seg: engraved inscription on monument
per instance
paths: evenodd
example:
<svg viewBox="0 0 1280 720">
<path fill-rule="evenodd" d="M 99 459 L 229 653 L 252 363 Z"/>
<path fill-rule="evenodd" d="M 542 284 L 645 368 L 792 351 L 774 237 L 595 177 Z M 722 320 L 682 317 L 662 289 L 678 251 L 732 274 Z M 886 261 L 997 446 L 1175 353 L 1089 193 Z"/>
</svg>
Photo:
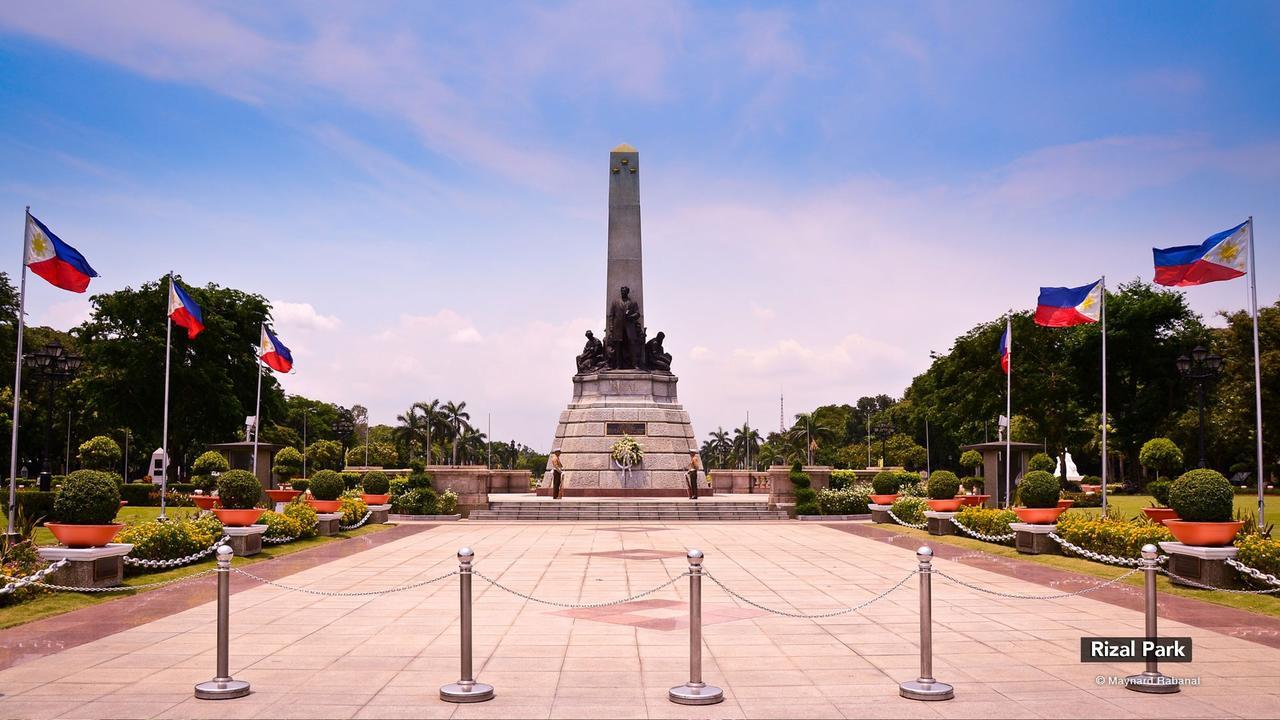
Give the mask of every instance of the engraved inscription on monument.
<svg viewBox="0 0 1280 720">
<path fill-rule="evenodd" d="M 626 435 L 635 436 L 641 436 L 646 434 L 646 423 L 640 422 L 608 422 L 606 425 L 605 434 L 609 436 L 622 436 Z"/>
</svg>

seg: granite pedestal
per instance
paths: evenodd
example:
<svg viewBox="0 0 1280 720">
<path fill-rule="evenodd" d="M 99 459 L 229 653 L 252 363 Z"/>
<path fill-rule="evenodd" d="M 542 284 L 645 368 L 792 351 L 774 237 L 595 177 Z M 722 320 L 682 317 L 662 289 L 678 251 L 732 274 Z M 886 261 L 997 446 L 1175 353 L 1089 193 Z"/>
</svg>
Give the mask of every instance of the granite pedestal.
<svg viewBox="0 0 1280 720">
<path fill-rule="evenodd" d="M 956 529 L 951 519 L 958 514 L 957 512 L 925 511 L 924 513 L 929 534 L 939 536 L 952 535 L 956 534 Z"/>
<path fill-rule="evenodd" d="M 264 524 L 257 524 L 248 526 L 238 527 L 224 526 L 223 533 L 229 537 L 228 544 L 232 549 L 235 556 L 245 557 L 255 555 L 261 552 L 263 535 L 269 527 Z"/>
<path fill-rule="evenodd" d="M 59 546 L 38 548 L 38 553 L 45 560 L 51 563 L 65 558 L 69 561 L 66 565 L 48 576 L 44 581 L 50 584 L 78 587 L 89 587 L 98 588 L 119 586 L 123 579 L 123 557 L 132 550 L 133 545 L 126 543 L 112 543 L 102 547 L 78 549 Z"/>
<path fill-rule="evenodd" d="M 873 523 L 891 524 L 895 524 L 895 522 L 889 514 L 890 505 L 882 505 L 873 503 L 868 505 L 870 512 Z"/>
<path fill-rule="evenodd" d="M 1160 549 L 1170 556 L 1165 567 L 1172 573 L 1195 582 L 1219 588 L 1237 588 L 1241 585 L 1237 572 L 1226 564 L 1226 560 L 1237 555 L 1238 549 L 1232 546 L 1218 547 L 1207 547 L 1186 545 L 1179 542 L 1159 542 Z M 1174 584 L 1191 587 L 1196 587 L 1171 575 L 1170 579 Z"/>
<path fill-rule="evenodd" d="M 340 531 L 339 524 L 343 513 L 335 512 L 333 513 L 317 513 L 317 534 L 321 536 L 329 536 L 337 534 Z"/>
<path fill-rule="evenodd" d="M 1035 524 L 1015 522 L 1008 527 L 1015 532 L 1015 547 L 1019 553 L 1028 554 L 1060 554 L 1060 549 L 1058 543 L 1049 537 L 1049 533 L 1056 531 L 1056 524 Z"/>
<path fill-rule="evenodd" d="M 391 506 L 390 504 L 383 504 L 379 505 L 371 505 L 367 507 L 372 513 L 368 522 L 371 524 L 381 524 L 388 523 Z"/>
</svg>

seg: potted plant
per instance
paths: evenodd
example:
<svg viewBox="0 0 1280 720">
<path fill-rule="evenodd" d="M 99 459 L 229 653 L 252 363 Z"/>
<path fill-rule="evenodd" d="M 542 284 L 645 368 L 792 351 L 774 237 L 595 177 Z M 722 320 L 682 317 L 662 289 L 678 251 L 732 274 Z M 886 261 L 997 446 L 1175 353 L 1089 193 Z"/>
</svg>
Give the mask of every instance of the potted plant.
<svg viewBox="0 0 1280 720">
<path fill-rule="evenodd" d="M 196 506 L 203 510 L 211 510 L 217 506 L 218 501 L 215 493 L 218 476 L 230 469 L 228 462 L 220 452 L 210 450 L 203 453 L 191 465 L 192 481 L 196 491 L 191 497 Z"/>
<path fill-rule="evenodd" d="M 956 498 L 959 488 L 959 480 L 955 474 L 945 469 L 931 474 L 927 483 L 927 500 L 930 510 L 938 512 L 953 512 L 958 511 L 962 503 L 961 499 Z"/>
<path fill-rule="evenodd" d="M 117 482 L 113 473 L 91 470 L 78 470 L 67 476 L 54 502 L 53 515 L 57 521 L 44 524 L 63 545 L 73 548 L 101 547 L 107 545 L 124 526 L 113 522 L 120 507 L 120 496 Z"/>
<path fill-rule="evenodd" d="M 301 473 L 303 457 L 301 453 L 293 447 L 285 447 L 276 454 L 272 469 L 273 473 L 278 477 L 283 484 L 288 485 L 291 479 Z M 267 489 L 267 494 L 274 503 L 287 503 L 301 494 L 301 490 L 291 488 Z"/>
<path fill-rule="evenodd" d="M 256 506 L 262 497 L 262 486 L 256 476 L 245 470 L 231 470 L 220 475 L 218 479 L 218 500 L 220 507 L 211 510 L 225 526 L 236 527 L 246 527 L 255 524 L 265 510 Z"/>
<path fill-rule="evenodd" d="M 363 476 L 361 498 L 367 505 L 382 505 L 387 503 L 390 498 L 389 487 L 389 479 L 383 471 L 370 471 Z"/>
<path fill-rule="evenodd" d="M 1153 506 L 1141 508 L 1143 512 L 1151 521 L 1158 523 L 1171 519 L 1178 519 L 1178 513 L 1168 506 L 1171 483 L 1165 479 L 1159 479 L 1150 483 L 1147 487 L 1148 492 L 1153 496 Z"/>
<path fill-rule="evenodd" d="M 900 486 L 898 474 L 894 471 L 884 470 L 875 475 L 872 481 L 872 488 L 873 492 L 870 496 L 872 502 L 879 505 L 892 505 L 898 498 Z"/>
<path fill-rule="evenodd" d="M 1178 519 L 1168 519 L 1163 522 L 1182 544 L 1197 546 L 1221 546 L 1230 545 L 1244 525 L 1243 521 L 1233 520 L 1234 502 L 1234 493 L 1229 481 L 1217 471 L 1206 469 L 1197 469 L 1186 472 L 1172 483 L 1169 489 L 1169 504 L 1178 515 Z"/>
<path fill-rule="evenodd" d="M 316 473 L 310 478 L 309 488 L 312 498 L 308 501 L 317 512 L 324 513 L 336 512 L 341 508 L 340 497 L 346 488 L 342 477 L 338 472 L 330 470 L 323 470 Z"/>
<path fill-rule="evenodd" d="M 1026 473 L 1018 487 L 1018 497 L 1022 505 L 1013 509 L 1021 522 L 1032 524 L 1053 524 L 1066 509 L 1058 504 L 1061 490 L 1059 480 L 1047 471 L 1037 470 Z"/>
</svg>

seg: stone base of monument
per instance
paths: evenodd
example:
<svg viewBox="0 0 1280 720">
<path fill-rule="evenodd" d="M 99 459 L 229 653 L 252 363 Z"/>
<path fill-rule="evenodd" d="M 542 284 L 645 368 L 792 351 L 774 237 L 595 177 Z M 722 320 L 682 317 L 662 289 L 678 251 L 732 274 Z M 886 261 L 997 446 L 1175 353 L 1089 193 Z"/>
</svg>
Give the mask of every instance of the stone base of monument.
<svg viewBox="0 0 1280 720">
<path fill-rule="evenodd" d="M 1060 549 L 1058 543 L 1049 537 L 1049 533 L 1056 531 L 1056 524 L 1034 524 L 1014 522 L 1008 526 L 1015 532 L 1015 548 L 1019 553 L 1028 554 L 1060 554 Z"/>
<path fill-rule="evenodd" d="M 264 523 L 250 526 L 238 527 L 224 526 L 223 533 L 229 537 L 228 544 L 232 549 L 234 555 L 243 557 L 255 555 L 261 552 L 263 535 L 268 528 Z"/>
<path fill-rule="evenodd" d="M 1226 564 L 1225 560 L 1236 557 L 1238 549 L 1234 547 L 1210 547 L 1192 546 L 1177 542 L 1159 542 L 1160 548 L 1170 556 L 1165 567 L 1171 572 L 1170 579 L 1173 584 L 1191 587 L 1196 587 L 1180 579 L 1174 575 L 1202 584 L 1220 588 L 1239 588 L 1240 584 L 1237 572 Z"/>
<path fill-rule="evenodd" d="M 574 376 L 574 396 L 567 409 L 561 413 L 552 447 L 561 451 L 561 461 L 564 467 L 563 490 L 567 496 L 660 496 L 687 497 L 687 470 L 690 450 L 697 450 L 697 445 L 688 414 L 678 402 L 676 391 L 677 377 L 666 371 L 603 370 Z M 644 457 L 639 464 L 630 468 L 621 467 L 611 456 L 612 445 L 625 436 L 633 438 L 640 446 Z M 548 471 L 543 478 L 538 494 L 549 494 L 552 478 Z M 700 488 L 698 492 L 710 494 L 709 489 Z"/>
<path fill-rule="evenodd" d="M 133 548 L 133 544 L 123 543 L 112 543 L 102 547 L 78 549 L 58 546 L 38 548 L 38 554 L 45 560 L 51 563 L 66 558 L 69 562 L 59 570 L 49 575 L 43 582 L 50 584 L 81 588 L 99 588 L 119 586 L 123 579 L 123 559 Z"/>
<path fill-rule="evenodd" d="M 890 505 L 881 505 L 872 503 L 868 505 L 872 522 L 876 523 L 891 524 L 896 524 L 892 517 L 889 515 Z"/>
<path fill-rule="evenodd" d="M 340 530 L 339 525 L 342 513 L 335 512 L 333 513 L 317 513 L 317 534 L 321 536 L 329 536 L 337 534 Z"/>
<path fill-rule="evenodd" d="M 956 534 L 956 528 L 951 519 L 959 513 L 955 512 L 924 511 L 929 534 L 939 536 L 952 535 Z"/>
<path fill-rule="evenodd" d="M 371 513 L 368 524 L 380 524 L 387 523 L 389 519 L 391 506 L 390 504 L 382 504 L 380 505 L 369 505 L 368 508 Z"/>
</svg>

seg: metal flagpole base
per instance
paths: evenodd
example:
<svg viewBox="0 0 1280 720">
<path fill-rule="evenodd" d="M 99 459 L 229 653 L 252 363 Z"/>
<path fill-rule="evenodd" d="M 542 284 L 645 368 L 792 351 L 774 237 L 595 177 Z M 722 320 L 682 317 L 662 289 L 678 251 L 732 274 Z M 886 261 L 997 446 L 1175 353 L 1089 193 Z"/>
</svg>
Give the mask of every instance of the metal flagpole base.
<svg viewBox="0 0 1280 720">
<path fill-rule="evenodd" d="M 442 701 L 457 703 L 469 703 L 486 701 L 494 698 L 494 687 L 483 683 L 458 681 L 460 682 L 445 685 L 440 688 L 440 697 Z"/>
<path fill-rule="evenodd" d="M 700 683 L 687 683 L 683 685 L 674 687 L 669 690 L 669 701 L 684 705 L 709 705 L 719 703 L 725 699 L 721 688 Z"/>
<path fill-rule="evenodd" d="M 936 681 L 917 680 L 900 682 L 900 695 L 908 699 L 926 701 L 941 701 L 955 698 L 953 685 Z"/>
<path fill-rule="evenodd" d="M 250 684 L 244 681 L 228 678 L 223 680 L 217 679 L 204 682 L 195 685 L 195 699 L 218 700 L 232 699 L 246 696 L 250 694 Z"/>
<path fill-rule="evenodd" d="M 1165 675 L 1158 672 L 1146 672 L 1126 677 L 1125 687 L 1133 691 L 1151 694 L 1168 694 L 1180 692 L 1180 686 Z"/>
</svg>

